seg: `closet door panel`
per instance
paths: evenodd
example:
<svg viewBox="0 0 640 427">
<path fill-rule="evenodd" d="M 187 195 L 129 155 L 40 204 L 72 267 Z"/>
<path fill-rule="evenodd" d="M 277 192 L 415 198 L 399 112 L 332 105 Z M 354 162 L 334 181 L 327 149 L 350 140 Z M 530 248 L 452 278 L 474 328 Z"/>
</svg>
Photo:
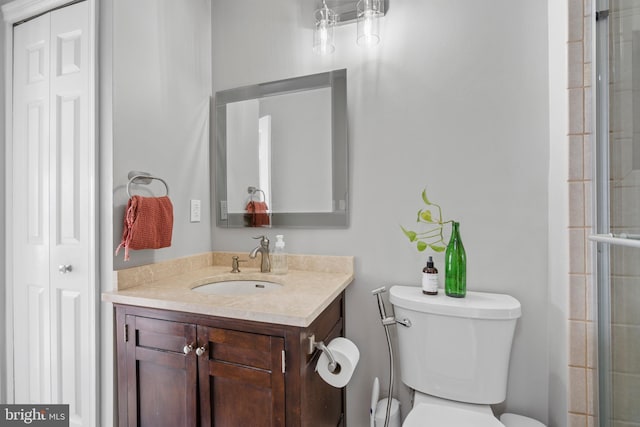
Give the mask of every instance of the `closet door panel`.
<svg viewBox="0 0 640 427">
<path fill-rule="evenodd" d="M 64 315 L 60 316 L 58 340 L 63 357 L 59 358 L 55 367 L 59 379 L 55 387 L 59 402 L 69 404 L 71 425 L 88 425 L 81 423 L 83 411 L 83 388 L 81 382 L 84 376 L 78 371 L 82 365 L 83 350 L 81 345 L 82 339 L 82 328 L 83 320 L 81 315 L 82 307 L 82 295 L 78 292 L 57 289 L 56 294 L 56 305 Z"/>
<path fill-rule="evenodd" d="M 90 342 L 93 322 L 86 321 L 91 318 L 93 291 L 90 287 L 90 255 L 92 246 L 90 224 L 90 195 L 92 168 L 90 158 L 88 126 L 89 117 L 88 42 L 88 2 L 82 2 L 51 12 L 50 45 L 50 146 L 52 151 L 49 157 L 50 166 L 51 242 L 51 291 L 55 296 L 52 301 L 52 380 L 54 384 L 52 398 L 54 402 L 69 404 L 70 426 L 89 425 L 89 403 L 93 392 L 91 379 L 93 375 L 91 359 L 94 343 Z M 60 273 L 59 266 L 71 266 L 70 271 Z"/>
<path fill-rule="evenodd" d="M 57 209 L 57 222 L 54 227 L 56 231 L 55 242 L 57 246 L 77 247 L 82 245 L 83 234 L 82 229 L 82 194 L 80 190 L 81 181 L 79 176 L 80 162 L 82 153 L 79 117 L 81 100 L 79 94 L 57 95 L 55 100 L 57 138 L 57 152 L 55 168 L 58 174 L 57 197 L 56 203 Z"/>
<path fill-rule="evenodd" d="M 50 239 L 49 210 L 49 71 L 50 20 L 47 14 L 16 27 L 14 31 L 13 95 L 13 181 L 16 186 L 12 194 L 13 215 L 13 255 L 15 262 L 13 270 L 14 342 L 14 390 L 16 402 L 33 403 L 48 402 L 51 396 L 50 339 L 49 326 L 50 321 L 49 252 Z"/>
<path fill-rule="evenodd" d="M 26 334 L 27 339 L 19 338 L 23 346 L 19 352 L 24 360 L 16 361 L 16 371 L 24 366 L 26 370 L 17 372 L 21 378 L 22 383 L 15 386 L 16 394 L 16 402 L 38 403 L 48 401 L 50 392 L 49 351 L 48 345 L 49 339 L 47 331 L 49 323 L 48 315 L 48 293 L 44 287 L 29 285 L 27 291 L 28 317 L 26 323 Z M 18 399 L 18 391 L 21 397 Z"/>
<path fill-rule="evenodd" d="M 46 122 L 48 107 L 42 99 L 35 99 L 25 106 L 26 112 L 24 117 L 26 121 L 25 126 L 21 131 L 26 131 L 26 153 L 18 153 L 19 158 L 25 155 L 24 159 L 27 171 L 27 186 L 25 194 L 15 195 L 19 200 L 24 197 L 23 201 L 26 205 L 27 237 L 29 244 L 35 247 L 41 247 L 48 242 L 48 226 L 45 222 L 48 216 L 48 204 L 43 199 L 48 193 L 43 193 L 47 180 L 46 176 L 48 169 L 48 164 L 44 170 L 43 159 L 47 157 L 48 147 L 44 142 L 42 138 L 48 134 L 48 122 Z"/>
</svg>

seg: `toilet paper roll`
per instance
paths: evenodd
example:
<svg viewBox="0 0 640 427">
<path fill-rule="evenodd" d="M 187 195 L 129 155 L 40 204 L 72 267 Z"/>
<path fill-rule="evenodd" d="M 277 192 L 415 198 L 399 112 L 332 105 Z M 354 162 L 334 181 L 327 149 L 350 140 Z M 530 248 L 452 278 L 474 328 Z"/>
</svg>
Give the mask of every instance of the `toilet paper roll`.
<svg viewBox="0 0 640 427">
<path fill-rule="evenodd" d="M 320 356 L 316 366 L 316 370 L 322 379 L 330 385 L 337 388 L 341 388 L 347 385 L 353 374 L 359 360 L 360 354 L 356 345 L 351 341 L 343 337 L 339 337 L 334 339 L 327 345 L 338 365 L 337 369 L 331 373 L 329 369 L 330 358 L 323 352 Z"/>
</svg>

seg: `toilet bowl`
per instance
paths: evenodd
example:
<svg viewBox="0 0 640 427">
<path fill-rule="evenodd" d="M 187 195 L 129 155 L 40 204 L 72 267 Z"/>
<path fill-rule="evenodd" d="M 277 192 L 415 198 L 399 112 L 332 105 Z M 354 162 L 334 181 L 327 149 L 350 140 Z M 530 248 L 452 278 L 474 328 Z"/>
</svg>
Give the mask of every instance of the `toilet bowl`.
<svg viewBox="0 0 640 427">
<path fill-rule="evenodd" d="M 399 324 L 397 329 L 401 380 L 415 391 L 413 406 L 403 423 L 403 427 L 542 427 L 537 421 L 512 414 L 505 414 L 503 423 L 494 416 L 490 406 L 505 401 L 510 352 L 516 323 L 521 314 L 520 302 L 508 295 L 477 292 L 467 292 L 466 298 L 451 298 L 440 292 L 435 296 L 423 294 L 420 287 L 394 286 L 390 290 L 390 301 L 394 307 L 395 317 Z"/>
<path fill-rule="evenodd" d="M 477 405 L 451 401 L 430 396 L 417 394 L 413 407 L 401 427 L 519 427 L 546 427 L 543 423 L 528 417 L 510 413 L 501 414 L 499 421 L 494 415 L 490 405 Z"/>
<path fill-rule="evenodd" d="M 438 405 L 428 404 L 420 404 L 413 407 L 413 408 L 403 423 L 402 427 L 443 427 L 448 426 L 463 427 L 505 427 L 500 421 L 492 415 L 469 411 L 462 409 Z"/>
<path fill-rule="evenodd" d="M 413 408 L 405 419 L 402 427 L 442 427 L 446 426 L 465 427 L 504 427 L 504 424 L 499 421 L 494 415 L 489 405 L 482 405 L 470 404 L 443 399 L 417 392 L 415 392 Z"/>
<path fill-rule="evenodd" d="M 503 423 L 505 427 L 546 427 L 543 423 L 531 418 L 515 414 L 509 413 L 505 413 L 501 415 L 500 420 Z"/>
</svg>

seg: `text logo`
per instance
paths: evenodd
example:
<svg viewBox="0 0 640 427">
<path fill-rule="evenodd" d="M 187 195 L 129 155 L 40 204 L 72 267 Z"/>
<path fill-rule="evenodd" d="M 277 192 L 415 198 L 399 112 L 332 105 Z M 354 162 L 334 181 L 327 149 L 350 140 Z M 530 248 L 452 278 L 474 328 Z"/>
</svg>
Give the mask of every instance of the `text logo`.
<svg viewBox="0 0 640 427">
<path fill-rule="evenodd" d="M 43 405 L 0 404 L 0 427 L 32 426 L 35 427 L 69 427 L 69 404 Z"/>
</svg>

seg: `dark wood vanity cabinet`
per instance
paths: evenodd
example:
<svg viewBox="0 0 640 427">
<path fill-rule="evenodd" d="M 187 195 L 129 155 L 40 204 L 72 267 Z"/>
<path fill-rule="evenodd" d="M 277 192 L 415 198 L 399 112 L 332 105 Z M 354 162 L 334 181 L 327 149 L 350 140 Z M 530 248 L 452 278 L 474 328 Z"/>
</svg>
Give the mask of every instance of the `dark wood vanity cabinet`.
<svg viewBox="0 0 640 427">
<path fill-rule="evenodd" d="M 343 293 L 306 328 L 209 316 L 116 304 L 119 426 L 132 426 L 176 427 L 181 426 L 252 427 L 271 426 L 275 427 L 344 426 L 345 390 L 331 387 L 314 372 L 319 350 L 308 355 L 308 337 L 314 333 L 317 340 L 328 342 L 335 337 L 344 335 Z"/>
<path fill-rule="evenodd" d="M 122 343 L 119 343 L 119 358 L 118 363 L 119 379 L 127 382 L 119 384 L 120 395 L 119 403 L 128 410 L 120 413 L 120 425 L 137 426 L 151 426 L 172 425 L 197 426 L 197 360 L 194 354 L 184 354 L 183 349 L 186 343 L 196 343 L 196 326 L 191 324 L 163 320 L 127 314 L 124 318 Z"/>
<path fill-rule="evenodd" d="M 198 358 L 199 388 L 201 407 L 201 426 L 285 426 L 285 360 L 284 339 L 280 337 L 223 329 L 198 326 L 198 339 L 204 354 Z"/>
</svg>

